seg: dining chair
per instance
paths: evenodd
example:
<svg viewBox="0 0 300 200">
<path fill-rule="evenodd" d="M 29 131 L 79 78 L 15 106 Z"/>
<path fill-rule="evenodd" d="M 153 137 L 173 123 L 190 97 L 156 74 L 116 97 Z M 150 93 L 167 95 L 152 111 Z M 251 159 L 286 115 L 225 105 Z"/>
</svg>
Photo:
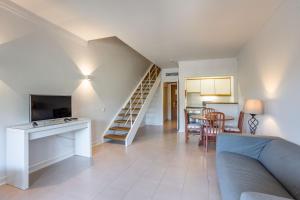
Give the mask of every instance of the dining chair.
<svg viewBox="0 0 300 200">
<path fill-rule="evenodd" d="M 243 130 L 244 118 L 244 113 L 242 110 L 239 115 L 239 117 L 237 127 L 233 126 L 225 126 L 224 131 L 226 133 L 232 133 L 241 134 Z"/>
<path fill-rule="evenodd" d="M 200 122 L 201 126 L 201 135 L 199 141 L 199 146 L 203 144 L 204 138 L 205 140 L 203 133 L 202 134 L 203 130 L 203 129 L 205 126 L 205 120 L 201 120 Z M 201 116 L 202 114 L 202 116 L 206 116 L 208 114 L 212 112 L 216 112 L 217 111 L 213 108 L 205 108 L 203 109 L 202 110 Z"/>
<path fill-rule="evenodd" d="M 194 121 L 194 123 L 190 122 L 190 117 L 188 112 L 185 108 L 184 112 L 185 114 L 185 141 L 188 142 L 190 133 L 196 134 L 199 135 L 201 134 L 201 125 L 199 123 L 195 123 Z"/>
<path fill-rule="evenodd" d="M 202 111 L 202 115 L 204 116 L 208 114 L 209 113 L 217 111 L 213 108 L 204 108 Z"/>
<path fill-rule="evenodd" d="M 214 138 L 214 142 L 216 137 L 219 133 L 223 133 L 224 132 L 225 120 L 225 114 L 221 112 L 211 112 L 206 115 L 207 117 L 207 119 L 205 121 L 205 125 L 203 128 L 204 143 L 204 147 L 207 153 L 208 149 L 208 142 L 209 138 Z"/>
</svg>

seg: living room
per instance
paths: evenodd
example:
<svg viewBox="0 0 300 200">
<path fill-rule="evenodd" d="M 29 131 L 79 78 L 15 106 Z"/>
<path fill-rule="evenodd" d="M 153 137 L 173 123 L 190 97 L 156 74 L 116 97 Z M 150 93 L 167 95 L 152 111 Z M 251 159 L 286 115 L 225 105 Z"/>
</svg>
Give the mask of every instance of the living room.
<svg viewBox="0 0 300 200">
<path fill-rule="evenodd" d="M 109 1 L 92 1 L 86 2 L 70 1 L 1 0 L 0 5 L 0 110 L 0 200 L 25 199 L 111 199 L 197 199 L 252 200 L 261 199 L 272 200 L 299 199 L 300 189 L 299 158 L 300 140 L 296 121 L 298 114 L 297 103 L 300 97 L 296 91 L 299 84 L 300 64 L 300 2 L 296 0 L 231 0 L 222 2 L 214 0 L 188 1 Z M 205 134 L 211 123 L 203 124 L 186 140 L 185 109 L 189 108 L 199 107 L 212 108 L 228 117 L 225 125 L 238 125 L 240 111 L 245 111 L 244 120 L 239 134 L 219 133 L 209 142 L 211 135 Z M 56 116 L 34 115 L 34 97 L 48 97 L 47 101 L 52 107 L 51 97 L 67 97 L 69 112 L 60 113 Z M 177 83 L 176 118 L 177 123 L 175 127 L 164 126 L 164 111 L 163 96 L 164 83 Z M 208 78 L 213 85 L 215 94 L 205 94 L 204 83 Z M 196 90 L 187 91 L 187 80 L 196 80 L 198 85 Z M 218 90 L 216 79 L 229 79 L 228 87 L 223 94 L 225 82 L 221 82 Z M 248 121 L 256 119 L 254 129 L 250 129 Z M 260 104 L 253 107 L 251 99 Z"/>
</svg>

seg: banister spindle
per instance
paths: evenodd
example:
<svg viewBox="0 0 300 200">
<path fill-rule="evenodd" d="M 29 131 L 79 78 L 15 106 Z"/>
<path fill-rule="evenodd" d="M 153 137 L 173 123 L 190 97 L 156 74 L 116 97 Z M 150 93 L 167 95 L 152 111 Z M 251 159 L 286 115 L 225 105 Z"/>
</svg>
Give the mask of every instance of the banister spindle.
<svg viewBox="0 0 300 200">
<path fill-rule="evenodd" d="M 146 87 L 149 87 L 151 78 L 151 68 L 149 72 L 148 82 L 148 86 Z"/>
<path fill-rule="evenodd" d="M 130 99 L 130 103 L 129 107 L 130 111 L 130 116 L 131 128 L 133 124 L 132 115 L 132 99 Z"/>
<path fill-rule="evenodd" d="M 144 103 L 143 98 L 143 83 L 141 83 L 140 94 L 142 98 L 142 105 Z"/>
</svg>

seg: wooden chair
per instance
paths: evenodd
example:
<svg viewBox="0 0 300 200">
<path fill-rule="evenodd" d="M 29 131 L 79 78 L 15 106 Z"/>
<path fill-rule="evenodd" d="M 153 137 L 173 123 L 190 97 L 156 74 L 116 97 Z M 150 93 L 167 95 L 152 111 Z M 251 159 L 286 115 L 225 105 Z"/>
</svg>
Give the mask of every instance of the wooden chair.
<svg viewBox="0 0 300 200">
<path fill-rule="evenodd" d="M 194 133 L 195 134 L 200 135 L 201 131 L 201 124 L 194 123 L 190 123 L 189 116 L 189 115 L 186 109 L 184 110 L 185 116 L 185 141 L 188 142 L 190 133 Z"/>
<path fill-rule="evenodd" d="M 208 114 L 212 112 L 216 112 L 216 110 L 212 108 L 204 108 L 201 113 L 202 116 L 206 116 Z M 203 121 L 200 121 L 201 127 L 201 134 L 203 131 L 204 126 L 205 128 L 205 122 L 206 124 L 205 120 L 201 120 Z M 203 144 L 204 139 L 205 139 L 203 134 L 202 133 L 199 141 L 199 146 Z"/>
<path fill-rule="evenodd" d="M 212 112 L 215 112 L 216 110 L 212 108 L 204 108 L 202 111 L 202 115 L 204 116 Z"/>
<path fill-rule="evenodd" d="M 239 115 L 238 125 L 237 127 L 231 126 L 225 126 L 224 132 L 227 133 L 234 133 L 241 134 L 243 130 L 244 118 L 244 113 L 242 110 Z"/>
<path fill-rule="evenodd" d="M 218 134 L 224 132 L 225 120 L 225 114 L 221 112 L 212 112 L 207 114 L 207 119 L 203 128 L 204 144 L 204 146 L 207 153 L 208 149 L 208 143 L 209 137 L 215 139 Z"/>
</svg>

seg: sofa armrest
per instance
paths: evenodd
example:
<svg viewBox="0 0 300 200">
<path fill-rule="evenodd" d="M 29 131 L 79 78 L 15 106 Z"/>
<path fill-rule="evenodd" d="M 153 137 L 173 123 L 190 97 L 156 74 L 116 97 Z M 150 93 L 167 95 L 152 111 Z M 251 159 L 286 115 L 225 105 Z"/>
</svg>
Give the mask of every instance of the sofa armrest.
<svg viewBox="0 0 300 200">
<path fill-rule="evenodd" d="M 219 134 L 217 137 L 217 154 L 223 152 L 228 152 L 235 153 L 247 156 L 255 159 L 259 159 L 258 158 L 262 150 L 265 146 L 267 144 L 273 140 L 279 138 L 273 137 L 257 136 L 247 135 L 227 134 Z"/>
<path fill-rule="evenodd" d="M 281 197 L 261 193 L 251 192 L 245 192 L 243 193 L 242 194 L 240 200 L 294 200 L 292 199 Z"/>
</svg>

